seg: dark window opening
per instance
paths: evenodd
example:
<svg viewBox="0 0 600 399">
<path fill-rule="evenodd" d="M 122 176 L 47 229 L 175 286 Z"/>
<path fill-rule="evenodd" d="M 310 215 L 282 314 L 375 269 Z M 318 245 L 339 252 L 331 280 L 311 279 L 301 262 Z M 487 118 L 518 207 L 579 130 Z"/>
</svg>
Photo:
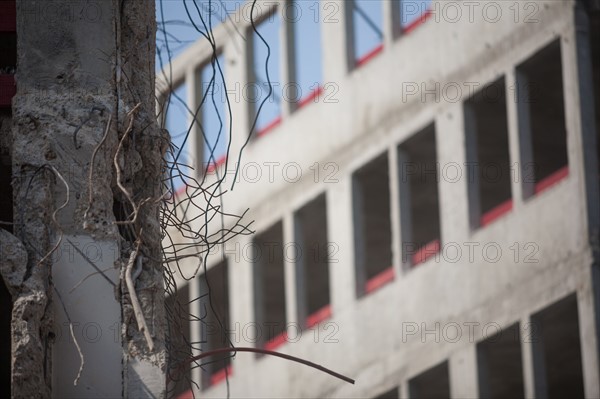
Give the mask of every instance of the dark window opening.
<svg viewBox="0 0 600 399">
<path fill-rule="evenodd" d="M 477 344 L 478 375 L 479 383 L 479 394 L 481 398 L 499 399 L 506 398 L 523 398 L 525 394 L 524 388 L 520 332 L 518 323 L 505 329 Z"/>
<path fill-rule="evenodd" d="M 400 398 L 399 393 L 399 387 L 395 387 L 375 397 L 375 399 L 398 399 Z"/>
<path fill-rule="evenodd" d="M 288 86 L 286 96 L 291 99 L 296 109 L 313 102 L 317 102 L 322 89 L 321 50 L 321 37 L 319 15 L 320 5 L 318 0 L 292 0 L 286 8 L 287 12 L 288 28 L 291 50 L 289 55 L 290 81 L 293 83 Z"/>
<path fill-rule="evenodd" d="M 254 301 L 255 317 L 258 331 L 257 346 L 268 349 L 273 349 L 285 342 L 286 322 L 286 310 L 284 268 L 283 237 L 283 224 L 279 222 L 264 232 L 255 236 L 253 248 L 254 274 Z"/>
<path fill-rule="evenodd" d="M 0 32 L 0 73 L 5 74 L 9 74 L 13 73 L 17 63 L 16 55 L 17 43 L 17 37 L 15 32 Z"/>
<path fill-rule="evenodd" d="M 389 170 L 387 153 L 386 152 L 353 174 L 353 180 L 354 243 L 357 280 L 357 295 L 360 296 L 368 293 L 393 280 L 391 228 L 390 194 L 389 183 Z"/>
<path fill-rule="evenodd" d="M 282 85 L 280 73 L 280 40 L 281 18 L 277 11 L 268 16 L 261 22 L 256 25 L 256 29 L 267 43 L 266 44 L 254 30 L 250 31 L 249 40 L 251 59 L 251 66 L 247 96 L 248 103 L 251 108 L 251 124 L 255 122 L 254 130 L 257 136 L 262 136 L 280 124 L 281 120 L 281 113 Z"/>
<path fill-rule="evenodd" d="M 353 56 L 354 66 L 361 66 L 367 62 L 383 50 L 383 9 L 381 0 L 349 0 L 348 5 L 351 10 L 352 37 L 353 45 L 351 51 Z"/>
<path fill-rule="evenodd" d="M 401 203 L 401 225 L 403 262 L 415 266 L 436 255 L 440 249 L 440 239 L 441 233 L 438 188 L 438 170 L 436 150 L 435 126 L 431 124 L 400 145 L 398 153 Z"/>
<path fill-rule="evenodd" d="M 570 398 L 584 397 L 584 392 L 581 349 L 577 299 L 576 293 L 553 304 L 532 316 L 533 338 L 532 336 L 535 389 L 536 397 L 557 398 L 572 397 Z"/>
<path fill-rule="evenodd" d="M 200 306 L 201 330 L 201 347 L 203 352 L 231 346 L 229 340 L 229 302 L 228 265 L 226 260 L 209 269 L 199 280 L 201 297 L 199 302 Z M 202 384 L 204 388 L 214 385 L 225 379 L 227 375 L 231 375 L 231 358 L 229 354 L 222 354 L 206 358 L 203 362 Z"/>
<path fill-rule="evenodd" d="M 304 321 L 304 326 L 308 328 L 331 316 L 329 281 L 329 269 L 328 271 L 330 249 L 327 236 L 327 220 L 326 195 L 322 194 L 295 213 L 295 229 L 296 243 L 299 247 L 296 267 L 298 290 L 298 300 L 299 320 Z"/>
<path fill-rule="evenodd" d="M 523 190 L 525 199 L 550 187 L 567 176 L 569 172 L 568 164 L 566 126 L 563 91 L 561 52 L 560 41 L 556 40 L 547 46 L 541 49 L 529 59 L 517 67 L 517 79 L 519 122 L 523 184 Z"/>
<path fill-rule="evenodd" d="M 201 153 L 202 171 L 205 168 L 210 171 L 225 162 L 229 137 L 229 128 L 228 109 L 224 78 L 225 70 L 225 62 L 224 57 L 221 53 L 216 59 L 214 65 L 211 63 L 205 64 L 199 71 L 201 86 L 199 101 L 201 103 L 201 119 L 199 141 L 196 150 L 199 152 L 198 157 Z"/>
<path fill-rule="evenodd" d="M 485 226 L 512 209 L 511 178 L 508 133 L 508 125 L 504 77 L 483 88 L 471 98 L 465 102 L 464 111 L 467 157 L 469 164 L 467 169 L 468 175 L 471 228 L 476 228 Z"/>
<path fill-rule="evenodd" d="M 182 287 L 178 287 L 176 292 L 166 298 L 165 305 L 166 314 L 169 321 L 166 334 L 167 338 L 167 348 L 170 359 L 174 364 L 181 364 L 181 371 L 175 372 L 173 367 L 168 373 L 167 378 L 169 385 L 169 391 L 174 397 L 191 389 L 192 385 L 191 380 L 191 367 L 187 361 L 192 355 L 192 350 L 190 334 L 190 318 L 189 313 L 190 309 L 189 304 L 190 298 L 189 287 L 186 285 Z"/>
<path fill-rule="evenodd" d="M 420 374 L 409 381 L 409 395 L 411 399 L 423 399 L 446 398 L 450 398 L 450 392 L 449 371 L 447 361 L 440 364 Z"/>
</svg>

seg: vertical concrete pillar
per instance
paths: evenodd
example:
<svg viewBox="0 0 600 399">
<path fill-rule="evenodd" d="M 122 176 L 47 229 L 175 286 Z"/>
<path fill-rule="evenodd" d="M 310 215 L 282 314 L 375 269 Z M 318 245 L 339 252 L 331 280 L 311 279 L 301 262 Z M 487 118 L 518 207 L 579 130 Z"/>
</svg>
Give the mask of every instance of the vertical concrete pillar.
<svg viewBox="0 0 600 399">
<path fill-rule="evenodd" d="M 233 35 L 230 44 L 224 47 L 223 52 L 225 62 L 224 70 L 226 86 L 225 90 L 228 97 L 232 115 L 236 116 L 229 121 L 229 114 L 227 118 L 228 127 L 227 132 L 228 140 L 231 140 L 230 155 L 227 171 L 228 175 L 226 182 L 230 185 L 233 181 L 233 173 L 235 169 L 235 164 L 239 161 L 235 155 L 239 154 L 239 150 L 244 144 L 248 138 L 253 117 L 250 112 L 250 108 L 246 98 L 250 73 L 252 66 L 249 57 L 251 49 L 249 42 L 251 40 L 246 41 L 246 37 L 250 34 L 251 30 L 241 31 L 241 34 L 245 36 Z M 236 133 L 229 137 L 230 132 Z M 230 121 L 232 125 L 229 126 Z"/>
<path fill-rule="evenodd" d="M 161 162 L 167 143 L 156 123 L 154 79 L 155 19 L 153 3 L 138 1 L 58 1 L 50 3 L 24 0 L 17 3 L 19 53 L 17 77 L 18 91 L 13 103 L 14 119 L 13 171 L 16 221 L 15 233 L 28 250 L 28 270 L 13 311 L 13 397 L 96 397 L 100 396 L 159 397 L 165 393 L 164 318 L 158 201 L 161 197 L 160 186 Z M 116 162 L 126 189 L 137 198 L 149 198 L 132 222 L 133 207 L 115 181 L 115 156 L 121 138 L 126 143 L 120 150 Z M 147 323 L 147 335 L 139 328 L 132 308 L 135 296 L 140 301 L 141 319 Z M 132 290 L 127 290 L 124 278 L 130 258 L 136 266 Z M 119 227 L 127 226 L 128 233 L 119 232 Z M 117 226 L 116 220 L 129 221 Z M 113 204 L 120 208 L 115 215 Z"/>
<path fill-rule="evenodd" d="M 68 397 L 119 396 L 123 395 L 120 303 L 113 286 L 119 274 L 113 262 L 120 256 L 117 228 L 113 223 L 111 178 L 94 180 L 93 204 L 89 203 L 88 171 L 93 150 L 108 131 L 106 149 L 114 148 L 116 137 L 115 125 L 107 125 L 111 114 L 117 121 L 114 70 L 117 53 L 115 35 L 117 2 L 56 2 L 51 9 L 47 4 L 33 1 L 20 1 L 17 5 L 19 58 L 17 75 L 18 91 L 14 101 L 14 143 L 13 164 L 15 187 L 16 234 L 26 245 L 29 255 L 30 276 L 26 280 L 13 312 L 13 397 L 54 396 Z M 96 173 L 111 176 L 111 153 L 103 150 L 95 160 Z M 83 213 L 87 208 L 91 217 L 85 230 Z M 85 359 L 87 366 L 79 369 Z"/>
<path fill-rule="evenodd" d="M 400 18 L 399 8 L 400 6 L 400 1 L 392 0 L 387 1 L 382 1 L 383 29 L 384 39 L 383 39 L 385 51 L 390 51 L 394 43 L 395 39 L 399 36 Z"/>
<path fill-rule="evenodd" d="M 600 223 L 599 187 L 598 180 L 597 128 L 595 117 L 596 108 L 593 89 L 593 77 L 590 36 L 590 22 L 582 2 L 578 0 L 572 9 L 574 22 L 561 43 L 567 131 L 567 141 L 570 172 L 584 184 L 577 184 L 581 198 L 586 198 L 586 217 L 584 235 L 588 237 L 591 250 L 590 279 L 590 285 L 578 293 L 578 303 L 581 341 L 582 349 L 582 355 L 584 379 L 584 388 L 586 397 L 599 397 L 600 389 L 598 376 L 600 373 L 598 337 L 597 329 L 600 309 L 600 283 L 599 264 L 600 253 L 598 246 Z"/>
<path fill-rule="evenodd" d="M 353 58 L 351 49 L 352 36 L 349 22 L 351 5 L 350 1 L 342 0 L 334 0 L 330 1 L 321 1 L 321 7 L 320 20 L 322 28 L 322 47 L 328 50 L 323 53 L 323 61 L 322 59 L 324 83 L 335 83 L 340 81 L 348 72 L 353 62 Z"/>
<path fill-rule="evenodd" d="M 469 203 L 467 195 L 467 184 L 466 171 L 464 167 L 466 158 L 464 142 L 464 127 L 462 105 L 459 103 L 449 108 L 435 119 L 436 129 L 436 143 L 439 168 L 439 191 L 442 246 L 444 241 L 451 237 L 454 242 L 467 242 L 470 233 L 469 224 Z"/>
<path fill-rule="evenodd" d="M 582 353 L 584 360 L 584 370 L 585 392 L 587 396 L 592 397 L 600 396 L 598 383 L 600 348 L 599 342 L 600 312 L 600 251 L 598 243 L 600 239 L 600 189 L 596 171 L 600 162 L 597 152 L 600 126 L 596 124 L 595 113 L 599 112 L 600 98 L 595 97 L 593 86 L 588 83 L 593 81 L 592 44 L 591 20 L 587 9 L 599 12 L 600 4 L 591 5 L 587 8 L 582 0 L 576 2 L 574 10 L 575 61 L 577 65 L 576 88 L 579 100 L 579 114 L 581 130 L 581 141 L 580 146 L 583 164 L 587 214 L 587 228 L 592 254 L 590 276 L 591 294 L 586 301 L 579 302 L 581 330 L 582 336 L 581 341 L 584 346 L 589 342 L 595 347 L 595 351 L 586 351 Z M 589 320 L 592 313 L 594 320 Z"/>
<path fill-rule="evenodd" d="M 594 310 L 594 297 L 591 293 L 593 286 L 591 283 L 578 293 L 578 305 L 579 327 L 583 368 L 584 391 L 586 397 L 600 397 L 598 358 L 597 343 L 597 336 L 594 329 L 596 321 Z M 590 278 L 588 281 L 592 281 L 591 277 L 592 271 L 590 268 Z"/>
<path fill-rule="evenodd" d="M 331 294 L 332 311 L 334 315 L 354 302 L 356 295 L 356 277 L 354 259 L 353 229 L 348 227 L 348 221 L 352 219 L 352 186 L 350 177 L 340 177 L 339 181 L 327 191 L 327 211 L 328 240 L 339 249 L 330 260 L 329 271 Z"/>
<path fill-rule="evenodd" d="M 449 366 L 451 398 L 474 398 L 479 397 L 477 375 L 477 366 L 476 345 L 467 345 L 451 355 L 449 359 Z"/>
<path fill-rule="evenodd" d="M 281 82 L 277 82 L 282 89 L 281 94 L 281 110 L 282 118 L 285 119 L 293 112 L 294 104 L 288 99 L 295 98 L 295 95 L 288 95 L 286 90 L 293 78 L 294 52 L 293 41 L 294 43 L 293 26 L 290 18 L 292 11 L 288 6 L 290 1 L 284 0 L 278 1 L 278 14 L 281 18 L 280 43 L 280 59 L 273 62 L 279 62 Z"/>
<path fill-rule="evenodd" d="M 536 397 L 535 386 L 534 366 L 533 361 L 533 347 L 532 342 L 536 339 L 533 334 L 533 326 L 529 316 L 524 316 L 520 321 L 520 326 L 521 348 L 523 368 L 523 379 L 525 391 L 525 397 L 531 399 Z"/>
<path fill-rule="evenodd" d="M 199 300 L 195 300 L 189 304 L 189 309 L 190 315 L 193 315 L 190 320 L 190 341 L 198 343 L 202 341 L 202 321 L 195 321 L 195 317 L 201 318 L 204 314 L 204 311 Z M 188 288 L 189 295 L 189 300 L 196 298 L 200 298 L 203 293 L 200 291 L 199 276 L 187 282 L 189 289 Z M 196 367 L 191 370 L 191 377 L 192 381 L 201 386 L 201 378 L 202 368 Z M 192 345 L 191 354 L 193 357 L 199 355 L 201 352 L 200 344 Z M 197 396 L 199 393 L 195 385 L 196 384 L 191 384 L 191 388 Z M 195 265 L 189 265 L 191 270 L 195 269 Z M 187 261 L 183 263 L 187 265 Z"/>
<path fill-rule="evenodd" d="M 252 237 L 242 235 L 226 244 L 228 263 L 230 268 L 229 277 L 230 288 L 229 293 L 230 314 L 232 334 L 231 339 L 234 345 L 241 347 L 256 347 L 255 333 L 257 329 L 253 328 L 256 319 L 254 315 L 253 279 L 252 248 Z M 236 379 L 236 383 L 233 389 L 237 389 L 241 392 L 248 392 L 248 385 L 252 385 L 251 375 L 248 371 L 252 369 L 255 358 L 250 354 L 240 354 L 232 360 L 232 372 Z"/>
<path fill-rule="evenodd" d="M 197 70 L 197 65 L 190 65 L 186 71 L 184 83 L 187 88 L 187 93 L 186 104 L 189 108 L 192 114 L 188 114 L 188 125 L 192 124 L 187 143 L 187 149 L 186 156 L 189 163 L 196 171 L 195 175 L 198 177 L 203 173 L 205 168 L 203 163 L 209 161 L 203 159 L 204 155 L 204 142 L 199 123 L 201 123 L 201 112 L 198 112 L 195 118 L 194 117 L 202 99 L 202 83 L 199 70 Z"/>
<path fill-rule="evenodd" d="M 521 142 L 519 128 L 519 117 L 518 113 L 519 109 L 518 102 L 516 71 L 512 69 L 506 72 L 506 88 L 507 110 L 509 145 L 509 156 L 511 168 L 511 188 L 514 211 L 519 212 L 523 205 L 523 198 L 524 198 L 522 181 L 523 177 L 523 172 L 521 156 Z"/>
<path fill-rule="evenodd" d="M 298 303 L 299 295 L 297 291 L 304 288 L 296 286 L 297 278 L 297 268 L 300 266 L 297 264 L 298 256 L 294 251 L 300 243 L 296 241 L 294 215 L 289 211 L 283 218 L 283 239 L 284 273 L 286 309 L 286 323 L 298 323 L 302 321 L 298 319 L 299 311 L 299 307 L 304 305 Z"/>
<path fill-rule="evenodd" d="M 400 194 L 399 160 L 397 147 L 395 145 L 388 149 L 389 186 L 390 188 L 390 203 L 392 243 L 392 258 L 395 276 L 401 276 L 405 269 L 403 266 L 402 257 L 402 241 L 400 209 Z"/>
</svg>

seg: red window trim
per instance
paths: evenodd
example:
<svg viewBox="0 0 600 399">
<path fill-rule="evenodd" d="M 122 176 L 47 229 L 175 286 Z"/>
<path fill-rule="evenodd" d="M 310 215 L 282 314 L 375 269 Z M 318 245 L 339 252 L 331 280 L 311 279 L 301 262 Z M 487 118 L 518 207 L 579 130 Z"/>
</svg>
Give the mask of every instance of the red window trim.
<svg viewBox="0 0 600 399">
<path fill-rule="evenodd" d="M 207 173 L 211 173 L 213 172 L 219 167 L 226 162 L 227 158 L 227 154 L 223 155 L 214 162 L 212 162 L 208 165 L 206 169 Z"/>
<path fill-rule="evenodd" d="M 264 349 L 272 351 L 281 346 L 287 341 L 287 331 L 284 331 L 270 340 L 264 344 Z"/>
<path fill-rule="evenodd" d="M 308 316 L 306 322 L 306 328 L 310 328 L 332 317 L 332 311 L 331 306 L 332 305 L 328 304 L 315 312 Z"/>
<path fill-rule="evenodd" d="M 279 116 L 267 125 L 261 129 L 257 131 L 256 135 L 258 136 L 256 137 L 261 137 L 271 132 L 279 125 L 281 124 L 282 120 L 281 116 Z"/>
<path fill-rule="evenodd" d="M 408 25 L 405 27 L 401 28 L 402 34 L 408 34 L 415 30 L 419 26 L 425 22 L 432 14 L 431 7 L 420 16 Z M 380 53 L 384 50 L 384 44 L 382 43 L 369 52 L 356 60 L 356 66 L 357 68 L 362 66 L 370 61 Z"/>
<path fill-rule="evenodd" d="M 440 239 L 435 239 L 424 246 L 418 249 L 416 253 L 412 255 L 412 268 L 420 264 L 425 262 L 432 257 L 439 253 L 440 249 Z"/>
<path fill-rule="evenodd" d="M 393 266 L 390 266 L 384 270 L 368 280 L 365 285 L 365 294 L 369 294 L 377 290 L 390 282 L 394 281 L 395 277 Z"/>
<path fill-rule="evenodd" d="M 383 51 L 384 47 L 383 43 L 379 44 L 379 45 L 369 52 L 356 60 L 356 68 L 360 67 L 364 65 L 370 61 Z"/>
<path fill-rule="evenodd" d="M 323 91 L 323 88 L 320 84 L 319 86 L 306 96 L 297 103 L 297 109 L 300 109 L 306 106 L 321 95 Z"/>
<path fill-rule="evenodd" d="M 570 171 L 568 164 L 538 182 L 535 184 L 534 191 L 535 195 L 536 195 L 548 189 L 561 181 L 569 176 Z"/>
<path fill-rule="evenodd" d="M 508 200 L 503 202 L 487 212 L 481 215 L 480 222 L 480 227 L 484 227 L 490 224 L 498 219 L 508 212 L 512 211 L 513 207 L 513 199 Z"/>
<path fill-rule="evenodd" d="M 405 27 L 401 28 L 401 32 L 404 34 L 408 34 L 414 30 L 428 19 L 432 12 L 432 11 L 433 10 L 429 9 L 420 16 Z"/>
<path fill-rule="evenodd" d="M 210 386 L 212 386 L 216 385 L 225 380 L 227 376 L 231 377 L 233 375 L 232 370 L 232 366 L 230 363 L 229 365 L 218 370 L 211 375 L 210 380 Z"/>
</svg>

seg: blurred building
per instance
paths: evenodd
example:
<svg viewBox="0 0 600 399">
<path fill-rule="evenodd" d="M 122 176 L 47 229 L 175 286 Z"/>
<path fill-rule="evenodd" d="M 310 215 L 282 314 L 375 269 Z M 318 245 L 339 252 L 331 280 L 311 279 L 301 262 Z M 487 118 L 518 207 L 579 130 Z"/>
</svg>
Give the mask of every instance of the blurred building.
<svg viewBox="0 0 600 399">
<path fill-rule="evenodd" d="M 272 357 L 240 353 L 232 360 L 222 358 L 189 372 L 201 397 L 237 397 L 599 397 L 598 323 L 600 319 L 598 127 L 600 123 L 600 3 L 596 0 L 507 2 L 284 0 L 257 2 L 254 8 L 256 31 L 251 27 L 251 1 L 213 30 L 215 49 L 202 39 L 175 58 L 158 81 L 163 94 L 173 88 L 166 124 L 196 179 L 206 175 L 206 185 L 225 175 L 224 189 L 229 190 L 238 166 L 235 188 L 222 197 L 225 212 L 241 215 L 248 207 L 256 234 L 236 237 L 206 259 L 213 307 L 208 302 L 205 276 L 179 281 L 180 300 L 194 316 L 182 325 L 195 353 L 229 345 L 224 335 L 236 346 L 265 348 L 301 357 L 357 379 L 354 387 L 311 368 Z M 182 270 L 192 276 L 197 264 L 184 260 Z"/>
</svg>

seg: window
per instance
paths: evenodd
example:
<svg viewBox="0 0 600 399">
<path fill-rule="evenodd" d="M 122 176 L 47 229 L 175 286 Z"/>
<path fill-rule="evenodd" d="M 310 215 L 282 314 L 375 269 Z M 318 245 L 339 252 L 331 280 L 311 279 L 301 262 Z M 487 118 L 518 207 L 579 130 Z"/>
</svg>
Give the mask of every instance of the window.
<svg viewBox="0 0 600 399">
<path fill-rule="evenodd" d="M 286 308 L 284 274 L 283 233 L 283 223 L 279 222 L 264 232 L 255 236 L 253 248 L 254 276 L 254 301 L 255 317 L 258 331 L 257 346 L 267 349 L 273 349 L 285 342 L 286 336 Z"/>
<path fill-rule="evenodd" d="M 209 165 L 209 170 L 225 161 L 229 136 L 228 104 L 225 90 L 224 73 L 225 63 L 223 55 L 219 55 L 214 65 L 210 63 L 203 66 L 200 73 L 201 91 L 201 122 L 198 148 L 202 148 L 202 162 Z"/>
<path fill-rule="evenodd" d="M 248 93 L 248 101 L 252 110 L 251 115 L 255 115 L 256 121 L 254 130 L 258 137 L 268 132 L 281 122 L 281 106 L 282 90 L 280 72 L 280 34 L 281 20 L 280 15 L 276 12 L 265 18 L 257 27 L 258 34 L 251 29 L 251 40 L 252 68 Z M 267 43 L 263 42 L 263 38 Z"/>
<path fill-rule="evenodd" d="M 432 124 L 413 136 L 400 146 L 398 151 L 399 167 L 401 206 L 400 205 L 403 262 L 415 266 L 425 261 L 439 252 L 441 231 L 438 190 L 438 169 L 436 151 L 435 126 Z"/>
<path fill-rule="evenodd" d="M 299 0 L 292 0 L 287 8 L 288 30 L 292 38 L 293 50 L 290 55 L 290 77 L 292 83 L 286 91 L 286 96 L 294 101 L 297 109 L 317 99 L 321 91 L 322 78 L 321 61 L 321 37 L 319 19 L 319 1 Z"/>
<path fill-rule="evenodd" d="M 425 21 L 430 14 L 431 0 L 394 0 L 399 2 L 398 10 L 400 19 L 400 31 L 405 34 L 408 33 Z"/>
<path fill-rule="evenodd" d="M 166 114 L 165 127 L 169 132 L 171 139 L 173 148 L 169 158 L 171 164 L 169 168 L 169 175 L 173 180 L 174 188 L 176 192 L 185 187 L 186 177 L 183 175 L 192 176 L 193 171 L 186 165 L 191 165 L 191 159 L 188 152 L 189 146 L 190 123 L 191 111 L 186 104 L 187 98 L 187 85 L 184 83 L 177 87 L 168 97 L 164 110 Z"/>
<path fill-rule="evenodd" d="M 535 396 L 551 398 L 578 397 L 584 397 L 582 362 L 577 300 L 577 296 L 574 294 L 533 315 L 531 319 L 533 330 L 533 335 L 532 339 L 535 387 Z"/>
<path fill-rule="evenodd" d="M 517 82 L 520 138 L 521 144 L 521 156 L 523 180 L 523 191 L 526 198 L 545 190 L 567 176 L 569 172 L 568 166 L 565 112 L 564 107 L 562 73 L 560 41 L 556 40 L 536 53 L 529 59 L 517 67 Z"/>
<path fill-rule="evenodd" d="M 381 0 L 349 0 L 348 5 L 351 9 L 351 16 L 353 45 L 352 49 L 353 57 L 356 66 L 363 65 L 383 49 L 383 19 L 382 15 L 383 13 Z"/>
<path fill-rule="evenodd" d="M 190 310 L 189 305 L 190 299 L 189 286 L 185 285 L 180 287 L 165 300 L 165 310 L 169 321 L 166 332 L 168 353 L 172 362 L 177 362 L 182 361 L 183 367 L 181 371 L 176 372 L 172 370 L 168 371 L 167 379 L 169 386 L 169 391 L 175 396 L 187 391 L 191 388 L 191 369 L 190 364 L 184 361 L 192 356 L 192 352 L 190 334 Z"/>
<path fill-rule="evenodd" d="M 409 395 L 411 399 L 420 399 L 425 398 L 429 399 L 440 398 L 450 398 L 450 394 L 449 371 L 447 362 L 443 362 L 413 378 L 409 381 Z"/>
<path fill-rule="evenodd" d="M 203 351 L 207 351 L 231 346 L 229 340 L 229 301 L 228 264 L 225 260 L 208 270 L 206 274 L 199 277 L 200 291 L 200 300 L 201 346 Z M 216 384 L 225 379 L 227 375 L 231 375 L 231 358 L 229 354 L 221 354 L 203 359 L 202 386 L 206 388 Z"/>
<path fill-rule="evenodd" d="M 245 0 L 205 0 L 185 1 L 155 0 L 156 17 L 158 30 L 156 34 L 157 43 L 156 60 L 157 67 L 167 69 L 169 58 L 174 59 L 188 48 L 202 36 L 188 20 L 187 11 L 199 27 L 205 34 L 204 26 L 197 13 L 201 14 L 207 26 L 211 25 L 213 30 L 228 19 L 233 19 L 235 12 L 244 5 Z M 0 6 L 5 1 L 0 0 Z M 0 7 L 0 16 L 2 12 Z"/>
<path fill-rule="evenodd" d="M 389 175 L 387 154 L 386 152 L 353 174 L 353 181 L 354 240 L 357 280 L 357 294 L 360 296 L 371 292 L 394 279 L 394 273 L 392 265 Z"/>
<path fill-rule="evenodd" d="M 464 107 L 464 115 L 466 135 L 466 150 L 468 162 L 467 172 L 468 176 L 471 228 L 476 228 L 485 226 L 512 209 L 511 176 L 509 153 L 508 130 L 506 98 L 504 77 L 478 91 L 474 96 L 466 101 Z"/>
<path fill-rule="evenodd" d="M 481 398 L 523 398 L 525 394 L 524 387 L 520 333 L 519 328 L 519 324 L 514 324 L 477 344 L 477 350 L 479 389 L 479 394 Z"/>
<path fill-rule="evenodd" d="M 303 321 L 304 326 L 308 328 L 331 316 L 329 285 L 328 257 L 330 250 L 327 235 L 327 224 L 326 195 L 322 194 L 296 212 L 295 217 L 295 235 L 298 248 L 296 269 L 298 289 L 298 298 L 299 320 Z"/>
</svg>

